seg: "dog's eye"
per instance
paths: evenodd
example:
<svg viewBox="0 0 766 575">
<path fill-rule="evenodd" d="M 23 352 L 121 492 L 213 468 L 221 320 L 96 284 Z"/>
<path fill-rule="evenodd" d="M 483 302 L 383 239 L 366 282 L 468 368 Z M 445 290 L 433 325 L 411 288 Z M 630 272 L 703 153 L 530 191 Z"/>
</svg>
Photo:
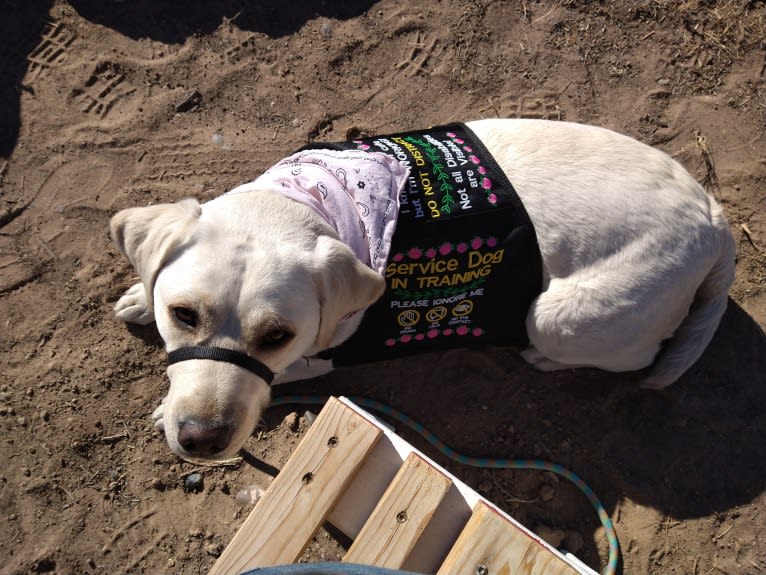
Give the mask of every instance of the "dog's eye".
<svg viewBox="0 0 766 575">
<path fill-rule="evenodd" d="M 198 322 L 198 318 L 196 312 L 188 308 L 178 306 L 171 309 L 175 319 L 189 327 L 193 328 L 197 326 Z"/>
<path fill-rule="evenodd" d="M 260 343 L 260 347 L 267 348 L 276 348 L 280 347 L 291 340 L 294 334 L 282 329 L 274 329 L 267 333 L 262 339 Z"/>
</svg>

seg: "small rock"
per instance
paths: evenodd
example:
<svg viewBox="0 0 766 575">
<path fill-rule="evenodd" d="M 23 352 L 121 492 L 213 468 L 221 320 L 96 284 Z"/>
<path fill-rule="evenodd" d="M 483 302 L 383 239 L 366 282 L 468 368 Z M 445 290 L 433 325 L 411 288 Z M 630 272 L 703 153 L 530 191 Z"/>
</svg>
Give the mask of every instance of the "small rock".
<svg viewBox="0 0 766 575">
<path fill-rule="evenodd" d="M 252 486 L 239 491 L 236 495 L 235 498 L 237 502 L 244 505 L 248 505 L 256 503 L 260 499 L 263 494 L 263 490 L 262 490 L 257 486 Z"/>
<path fill-rule="evenodd" d="M 292 126 L 295 127 L 299 127 L 301 124 L 301 120 L 298 118 L 294 118 L 291 122 Z"/>
<path fill-rule="evenodd" d="M 483 494 L 487 494 L 491 491 L 493 486 L 492 481 L 488 479 L 484 479 L 479 483 L 478 487 L 478 491 Z"/>
<path fill-rule="evenodd" d="M 204 551 L 209 555 L 216 557 L 220 556 L 224 546 L 220 543 L 210 543 L 204 546 Z"/>
<path fill-rule="evenodd" d="M 547 483 L 543 483 L 539 488 L 539 495 L 542 501 L 549 502 L 554 499 L 556 490 L 555 491 L 555 487 Z"/>
<path fill-rule="evenodd" d="M 31 475 L 31 470 L 28 468 L 23 468 L 22 470 L 22 474 L 26 477 L 30 477 Z"/>
<path fill-rule="evenodd" d="M 557 485 L 560 483 L 560 479 L 558 475 L 557 474 L 550 471 L 546 471 L 542 474 L 546 482 L 550 483 L 552 485 Z"/>
<path fill-rule="evenodd" d="M 297 412 L 292 412 L 287 415 L 283 421 L 283 425 L 289 429 L 294 432 L 298 431 L 299 427 L 299 418 Z"/>
<path fill-rule="evenodd" d="M 564 539 L 564 546 L 566 550 L 573 554 L 577 554 L 578 551 L 583 547 L 584 543 L 584 538 L 582 534 L 577 531 L 573 530 L 568 530 Z"/>
<path fill-rule="evenodd" d="M 2 405 L 1 407 L 0 405 L 0 416 L 4 416 L 8 415 L 10 411 L 10 407 L 6 405 Z"/>
<path fill-rule="evenodd" d="M 202 476 L 200 473 L 191 473 L 184 481 L 184 487 L 187 492 L 192 492 L 197 493 L 202 491 L 204 487 L 204 484 Z"/>
<path fill-rule="evenodd" d="M 56 569 L 56 563 L 54 559 L 46 557 L 38 559 L 34 562 L 31 568 L 32 572 L 37 574 L 42 573 L 54 572 Z"/>
<path fill-rule="evenodd" d="M 150 483 L 150 487 L 158 491 L 163 491 L 165 490 L 165 486 L 161 479 L 155 477 L 155 478 L 151 479 Z"/>
<path fill-rule="evenodd" d="M 182 113 L 196 110 L 198 108 L 202 105 L 203 99 L 202 95 L 199 91 L 195 89 L 186 94 L 182 100 L 175 107 L 175 111 L 178 113 Z"/>
<path fill-rule="evenodd" d="M 332 32 L 332 27 L 329 23 L 325 22 L 320 25 L 320 30 L 322 34 L 326 36 L 330 36 Z"/>
<path fill-rule="evenodd" d="M 176 563 L 174 558 L 168 558 L 167 562 L 166 564 L 168 568 L 170 568 L 174 567 Z"/>
<path fill-rule="evenodd" d="M 189 536 L 192 538 L 198 539 L 202 539 L 204 536 L 204 532 L 202 529 L 198 528 L 193 528 L 189 530 Z"/>
<path fill-rule="evenodd" d="M 563 529 L 546 525 L 541 523 L 535 527 L 534 532 L 548 543 L 555 548 L 559 547 L 566 536 L 566 532 Z"/>
<path fill-rule="evenodd" d="M 50 412 L 47 410 L 43 410 L 40 414 L 41 419 L 46 422 L 49 421 L 50 417 Z"/>
<path fill-rule="evenodd" d="M 310 411 L 306 411 L 303 416 L 305 421 L 306 425 L 307 428 L 311 426 L 316 419 L 317 415 Z"/>
</svg>

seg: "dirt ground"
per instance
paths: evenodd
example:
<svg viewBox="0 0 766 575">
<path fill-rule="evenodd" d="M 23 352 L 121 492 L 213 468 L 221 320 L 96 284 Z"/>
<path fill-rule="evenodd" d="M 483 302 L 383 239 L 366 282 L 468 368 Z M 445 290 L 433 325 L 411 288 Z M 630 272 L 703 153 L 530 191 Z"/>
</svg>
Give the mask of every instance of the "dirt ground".
<svg viewBox="0 0 766 575">
<path fill-rule="evenodd" d="M 289 391 L 368 395 L 406 411 L 459 451 L 477 455 L 543 458 L 569 466 L 593 486 L 616 523 L 626 574 L 766 574 L 766 199 L 766 5 L 761 1 L 726 0 L 556 1 L 276 1 L 158 2 L 146 0 L 3 1 L 0 33 L 0 409 L 0 573 L 206 573 L 251 508 L 234 499 L 240 488 L 270 483 L 269 468 L 282 466 L 304 429 L 283 423 L 291 409 L 272 409 L 246 447 L 250 457 L 234 468 L 198 468 L 173 457 L 148 417 L 166 391 L 163 349 L 155 328 L 128 328 L 112 316 L 111 305 L 134 280 L 134 273 L 108 240 L 107 219 L 121 208 L 194 196 L 205 201 L 249 180 L 310 139 L 341 140 L 352 127 L 376 134 L 481 117 L 531 117 L 592 123 L 621 131 L 671 153 L 714 193 L 725 207 L 738 247 L 737 273 L 727 313 L 707 353 L 679 382 L 664 392 L 639 392 L 639 374 L 612 374 L 589 370 L 543 374 L 528 367 L 513 350 L 446 353 L 339 371 Z M 454 466 L 406 429 L 402 435 L 532 529 L 554 535 L 596 570 L 605 563 L 606 544 L 595 514 L 577 488 L 544 472 L 486 471 Z M 340 545 L 323 532 L 310 547 L 312 558 L 336 558 Z M 202 491 L 184 490 L 184 479 L 197 470 L 203 477 Z"/>
</svg>

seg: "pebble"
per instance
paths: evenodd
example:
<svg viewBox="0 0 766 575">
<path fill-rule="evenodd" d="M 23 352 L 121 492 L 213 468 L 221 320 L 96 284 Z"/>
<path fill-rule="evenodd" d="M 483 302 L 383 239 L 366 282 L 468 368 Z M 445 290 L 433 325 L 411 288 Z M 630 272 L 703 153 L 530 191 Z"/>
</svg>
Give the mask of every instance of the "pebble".
<svg viewBox="0 0 766 575">
<path fill-rule="evenodd" d="M 210 543 L 204 546 L 204 551 L 209 555 L 216 557 L 220 556 L 224 546 L 220 543 Z"/>
<path fill-rule="evenodd" d="M 292 412 L 287 415 L 283 421 L 284 426 L 294 432 L 299 430 L 299 418 L 297 412 Z"/>
<path fill-rule="evenodd" d="M 187 492 L 200 492 L 204 488 L 204 484 L 203 479 L 201 474 L 197 473 L 193 473 L 186 477 L 184 483 L 184 487 Z"/>
<path fill-rule="evenodd" d="M 238 503 L 245 505 L 255 504 L 263 495 L 263 490 L 257 486 L 252 486 L 241 490 L 236 494 L 235 498 Z"/>
<path fill-rule="evenodd" d="M 151 479 L 150 483 L 150 487 L 158 491 L 164 491 L 165 487 L 165 486 L 161 479 L 155 477 L 155 478 Z"/>
<path fill-rule="evenodd" d="M 548 543 L 555 548 L 560 547 L 566 536 L 566 532 L 562 529 L 557 527 L 552 527 L 541 523 L 535 527 L 534 532 Z"/>
<path fill-rule="evenodd" d="M 320 25 L 320 32 L 326 36 L 330 36 L 332 32 L 332 27 L 329 23 L 325 22 Z"/>
<path fill-rule="evenodd" d="M 484 479 L 479 483 L 478 488 L 479 492 L 486 495 L 490 493 L 493 487 L 492 481 L 488 479 Z"/>
<path fill-rule="evenodd" d="M 547 483 L 543 483 L 539 488 L 539 495 L 542 501 L 549 502 L 554 499 L 556 490 L 555 491 L 555 487 Z"/>
<path fill-rule="evenodd" d="M 566 550 L 573 554 L 577 554 L 578 551 L 583 547 L 584 543 L 584 538 L 582 534 L 577 531 L 573 530 L 568 530 L 566 534 L 564 541 L 564 546 Z"/>
</svg>

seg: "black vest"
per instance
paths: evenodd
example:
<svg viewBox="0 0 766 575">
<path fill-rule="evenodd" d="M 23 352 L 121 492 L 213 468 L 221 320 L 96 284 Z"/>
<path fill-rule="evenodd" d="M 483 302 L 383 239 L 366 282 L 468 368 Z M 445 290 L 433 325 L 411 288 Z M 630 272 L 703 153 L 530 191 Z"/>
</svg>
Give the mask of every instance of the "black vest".
<svg viewBox="0 0 766 575">
<path fill-rule="evenodd" d="M 315 143 L 303 148 L 344 150 L 359 149 L 391 155 L 410 168 L 409 181 L 400 194 L 400 211 L 385 275 L 387 289 L 381 298 L 368 309 L 357 333 L 331 352 L 335 365 L 349 365 L 450 348 L 495 345 L 525 346 L 528 342 L 525 321 L 530 304 L 541 291 L 542 273 L 541 257 L 532 224 L 515 190 L 492 156 L 468 127 L 461 123 L 423 130 L 338 143 Z"/>
</svg>

